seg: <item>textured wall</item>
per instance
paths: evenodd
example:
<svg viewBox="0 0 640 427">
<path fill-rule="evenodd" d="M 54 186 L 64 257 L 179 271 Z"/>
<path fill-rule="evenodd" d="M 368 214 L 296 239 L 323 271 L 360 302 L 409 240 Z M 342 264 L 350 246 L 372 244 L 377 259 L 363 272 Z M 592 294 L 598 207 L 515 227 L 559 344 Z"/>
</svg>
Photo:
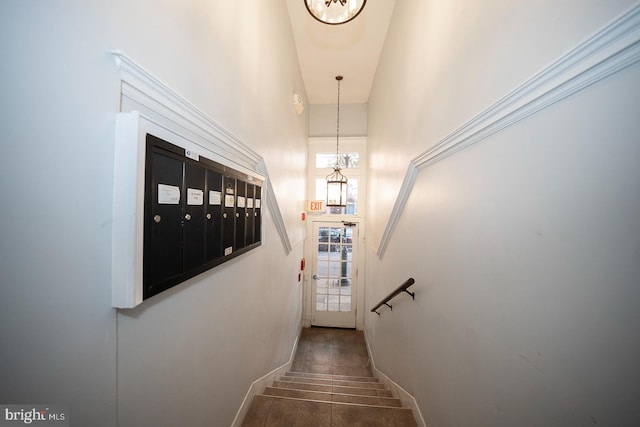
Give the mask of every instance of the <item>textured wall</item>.
<svg viewBox="0 0 640 427">
<path fill-rule="evenodd" d="M 304 232 L 298 218 L 305 200 L 307 115 L 297 116 L 290 101 L 293 92 L 304 93 L 285 4 L 215 1 L 174 2 L 170 1 L 8 1 L 0 4 L 3 91 L 1 124 L 3 156 L 0 185 L 3 202 L 1 227 L 0 288 L 0 403 L 56 403 L 69 408 L 72 425 L 121 426 L 230 425 L 251 382 L 287 361 L 300 325 L 302 296 L 296 279 Z M 294 250 L 287 256 L 267 211 L 264 217 L 264 246 L 240 258 L 188 281 L 132 310 L 117 313 L 110 307 L 111 225 L 115 115 L 120 107 L 120 75 L 109 52 L 118 48 L 264 157 Z"/>
<path fill-rule="evenodd" d="M 416 302 L 404 295 L 396 298 L 392 311 L 366 317 L 366 329 L 377 367 L 415 397 L 428 426 L 531 426 L 638 425 L 640 413 L 634 403 L 640 396 L 635 365 L 640 353 L 637 329 L 640 319 L 635 302 L 640 298 L 640 187 L 638 126 L 640 66 L 634 65 L 460 152 L 420 171 L 382 260 L 370 253 L 367 269 L 367 307 L 371 306 L 408 277 L 415 277 Z M 380 241 L 409 161 L 623 12 L 632 2 L 484 2 L 433 2 L 407 1 L 397 3 L 369 105 L 369 157 L 370 185 L 367 230 L 372 244 Z"/>
</svg>

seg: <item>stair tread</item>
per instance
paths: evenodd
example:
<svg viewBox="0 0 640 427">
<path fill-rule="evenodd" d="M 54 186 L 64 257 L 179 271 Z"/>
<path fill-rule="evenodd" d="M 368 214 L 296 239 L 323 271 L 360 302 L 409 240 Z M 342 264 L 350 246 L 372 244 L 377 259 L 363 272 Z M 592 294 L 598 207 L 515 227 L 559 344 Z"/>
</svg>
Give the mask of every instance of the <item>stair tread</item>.
<svg viewBox="0 0 640 427">
<path fill-rule="evenodd" d="M 277 380 L 273 382 L 273 387 L 296 389 L 315 391 L 333 392 L 337 392 L 345 394 L 364 395 L 371 396 L 392 397 L 390 390 L 386 389 L 369 388 L 349 387 L 337 385 L 315 384 L 296 382 L 279 381 Z"/>
<path fill-rule="evenodd" d="M 371 405 L 355 403 L 344 402 L 334 401 L 326 401 L 314 399 L 309 399 L 283 396 L 263 394 L 258 394 L 255 396 L 260 396 L 264 398 L 268 398 L 283 399 L 299 401 L 305 401 L 321 403 L 327 403 L 331 404 L 353 406 L 366 407 L 370 407 L 386 409 L 395 410 L 399 410 L 411 412 L 411 408 L 401 407 L 395 407 L 379 405 Z"/>
<path fill-rule="evenodd" d="M 383 396 L 373 396 L 353 394 L 333 392 L 329 392 L 273 387 L 266 387 L 263 393 L 265 395 L 304 399 L 308 400 L 321 401 L 340 403 L 348 403 L 365 405 L 370 406 L 393 407 L 403 407 L 401 402 L 398 398 Z"/>
<path fill-rule="evenodd" d="M 346 375 L 326 374 L 306 372 L 289 371 L 283 375 L 288 376 L 293 376 L 313 378 L 329 379 L 342 380 L 354 381 L 371 382 L 379 382 L 378 378 L 371 376 L 352 376 Z"/>
<path fill-rule="evenodd" d="M 365 388 L 383 389 L 385 388 L 384 384 L 377 382 L 372 382 L 352 381 L 332 379 L 326 379 L 305 377 L 283 376 L 278 379 L 281 381 L 312 384 L 331 385 Z"/>
</svg>

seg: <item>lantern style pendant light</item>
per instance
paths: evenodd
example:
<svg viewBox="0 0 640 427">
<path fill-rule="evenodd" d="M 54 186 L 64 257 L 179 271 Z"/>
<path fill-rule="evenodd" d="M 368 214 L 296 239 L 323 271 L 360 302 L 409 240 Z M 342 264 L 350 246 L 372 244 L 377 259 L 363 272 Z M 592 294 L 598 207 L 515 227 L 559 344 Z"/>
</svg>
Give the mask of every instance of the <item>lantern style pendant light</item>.
<svg viewBox="0 0 640 427">
<path fill-rule="evenodd" d="M 337 120 L 336 143 L 336 160 L 333 173 L 332 173 L 326 177 L 327 183 L 327 199 L 326 206 L 331 207 L 346 207 L 347 199 L 347 178 L 341 173 L 339 149 L 339 135 L 340 113 L 340 83 L 344 76 L 336 76 L 338 89 L 337 106 Z"/>
<path fill-rule="evenodd" d="M 363 10 L 367 0 L 303 0 L 308 11 L 315 19 L 323 23 L 331 25 L 336 25 L 343 24 L 352 20 Z"/>
</svg>

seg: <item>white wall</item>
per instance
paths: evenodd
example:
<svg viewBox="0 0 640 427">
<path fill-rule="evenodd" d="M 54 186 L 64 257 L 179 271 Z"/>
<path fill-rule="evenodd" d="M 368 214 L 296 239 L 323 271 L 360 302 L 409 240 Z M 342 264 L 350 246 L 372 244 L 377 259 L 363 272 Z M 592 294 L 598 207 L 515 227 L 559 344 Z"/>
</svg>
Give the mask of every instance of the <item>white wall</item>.
<svg viewBox="0 0 640 427">
<path fill-rule="evenodd" d="M 307 115 L 297 116 L 290 101 L 293 93 L 304 93 L 285 3 L 208 1 L 183 2 L 134 0 L 76 2 L 7 0 L 0 3 L 2 66 L 2 164 L 0 182 L 2 196 L 0 278 L 0 403 L 56 403 L 69 408 L 72 425 L 121 426 L 230 425 L 251 382 L 287 361 L 301 322 L 301 290 L 296 278 L 305 230 L 299 219 L 305 200 Z M 109 50 L 118 48 L 239 138 L 265 159 L 294 250 L 287 256 L 268 213 L 264 215 L 264 246 L 148 300 L 135 310 L 117 312 L 110 307 L 110 279 L 114 124 L 120 101 L 119 74 Z"/>
<path fill-rule="evenodd" d="M 309 137 L 325 137 L 336 136 L 337 124 L 337 104 L 310 104 L 309 129 Z M 367 104 L 344 104 L 340 103 L 340 137 L 361 136 L 367 136 Z"/>
<path fill-rule="evenodd" d="M 366 329 L 376 366 L 415 397 L 428 426 L 570 426 L 601 425 L 634 426 L 640 422 L 637 364 L 640 354 L 638 301 L 640 297 L 640 185 L 638 125 L 640 66 L 636 64 L 469 148 L 421 171 L 382 260 L 371 250 L 367 267 L 367 307 L 372 306 L 406 278 L 415 277 L 416 302 L 403 295 L 394 300 L 393 311 L 366 317 Z M 369 153 L 368 242 L 379 242 L 410 159 L 425 150 L 628 8 L 633 2 L 511 2 L 435 2 L 405 1 L 397 3 L 369 105 Z"/>
</svg>

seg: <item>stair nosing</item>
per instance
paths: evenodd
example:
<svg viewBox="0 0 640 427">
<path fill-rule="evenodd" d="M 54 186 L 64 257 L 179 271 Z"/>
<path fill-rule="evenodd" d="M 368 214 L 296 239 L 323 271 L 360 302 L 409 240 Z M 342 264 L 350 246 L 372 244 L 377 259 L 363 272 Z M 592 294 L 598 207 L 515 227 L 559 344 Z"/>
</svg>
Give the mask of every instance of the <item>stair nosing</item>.
<svg viewBox="0 0 640 427">
<path fill-rule="evenodd" d="M 381 387 L 357 387 L 349 385 L 335 384 L 319 384 L 310 382 L 296 381 L 283 381 L 282 379 L 274 380 L 281 383 L 294 384 L 301 384 L 314 385 L 328 387 L 340 387 L 351 388 L 359 390 L 377 390 L 375 391 L 390 390 L 385 387 L 379 388 Z"/>
<path fill-rule="evenodd" d="M 283 376 L 303 378 L 308 378 L 323 379 L 341 381 L 350 381 L 370 383 L 380 383 L 379 379 L 375 377 L 349 376 L 342 375 L 320 374 L 313 374 L 302 372 L 287 372 L 283 374 Z"/>
<path fill-rule="evenodd" d="M 301 376 L 311 378 L 325 378 L 329 379 L 342 378 L 353 378 L 366 379 L 370 379 L 373 381 L 364 380 L 361 382 L 380 382 L 378 378 L 374 376 L 353 376 L 349 375 L 329 374 L 317 373 L 298 371 L 288 371 L 283 375 L 293 374 L 293 376 Z"/>
<path fill-rule="evenodd" d="M 362 387 L 354 386 L 357 388 L 384 389 L 386 388 L 384 384 L 380 382 L 353 381 L 345 380 L 335 380 L 316 378 L 303 377 L 281 376 L 278 381 L 298 383 L 302 383 L 313 384 L 313 380 L 326 381 L 331 381 L 331 384 L 326 384 L 316 383 L 319 385 L 332 385 L 350 387 L 355 387 L 351 385 L 344 385 L 340 383 L 345 383 L 358 384 L 363 385 Z M 304 380 L 306 381 L 289 381 L 288 378 L 295 378 Z M 366 387 L 371 385 L 376 385 L 376 387 Z"/>
<path fill-rule="evenodd" d="M 399 403 L 403 403 L 400 399 L 395 397 L 381 396 L 363 395 L 347 393 L 336 392 L 330 391 L 320 391 L 299 389 L 295 389 L 280 387 L 270 386 L 266 386 L 265 390 L 268 388 L 282 390 L 291 390 L 299 392 L 314 393 L 318 393 L 330 395 L 336 395 L 361 398 L 365 398 L 388 399 L 398 401 Z M 285 395 L 280 397 L 286 397 Z"/>
<path fill-rule="evenodd" d="M 395 410 L 412 411 L 411 408 L 401 407 L 393 407 L 377 405 L 372 405 L 362 404 L 343 402 L 325 401 L 313 399 L 308 399 L 296 398 L 283 396 L 269 395 L 261 394 L 256 395 L 268 398 L 272 398 L 292 400 L 301 401 L 306 401 L 320 403 L 332 404 L 352 406 L 369 407 L 374 407 L 378 408 Z"/>
</svg>

